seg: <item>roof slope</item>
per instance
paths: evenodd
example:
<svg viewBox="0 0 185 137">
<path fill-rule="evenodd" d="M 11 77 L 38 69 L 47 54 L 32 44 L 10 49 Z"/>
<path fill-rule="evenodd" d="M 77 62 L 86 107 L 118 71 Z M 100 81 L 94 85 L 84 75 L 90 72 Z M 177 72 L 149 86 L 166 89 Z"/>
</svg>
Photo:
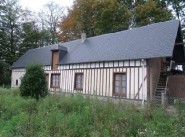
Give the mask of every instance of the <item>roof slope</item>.
<svg viewBox="0 0 185 137">
<path fill-rule="evenodd" d="M 80 63 L 87 62 L 109 61 L 114 60 L 122 60 L 155 58 L 156 57 L 168 57 L 172 56 L 175 42 L 179 26 L 179 20 L 174 20 L 172 21 L 162 22 L 149 25 L 142 27 L 136 28 L 129 30 L 97 36 L 95 37 L 88 38 L 82 43 L 80 39 L 73 41 L 59 44 L 68 48 L 68 52 L 59 63 L 60 64 Z M 51 50 L 56 48 L 57 45 L 51 45 L 51 46 L 34 49 L 30 50 L 23 55 L 18 61 L 13 64 L 12 68 L 19 67 L 24 67 L 28 64 L 37 63 L 41 63 L 45 65 L 51 65 Z"/>
</svg>

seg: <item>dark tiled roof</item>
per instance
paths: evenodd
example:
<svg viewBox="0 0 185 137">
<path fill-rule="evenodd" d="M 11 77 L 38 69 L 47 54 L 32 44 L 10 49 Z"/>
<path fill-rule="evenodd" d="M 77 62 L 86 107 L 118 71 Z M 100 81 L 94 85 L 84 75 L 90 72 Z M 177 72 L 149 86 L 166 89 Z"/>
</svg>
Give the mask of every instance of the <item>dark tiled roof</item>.
<svg viewBox="0 0 185 137">
<path fill-rule="evenodd" d="M 129 30 L 119 32 L 107 34 L 94 37 L 88 38 L 82 43 L 80 39 L 74 41 L 63 43 L 59 43 L 62 47 L 61 49 L 65 49 L 64 47 L 67 47 L 68 52 L 59 62 L 59 64 L 81 63 L 86 62 L 95 62 L 102 61 L 121 60 L 140 59 L 144 58 L 145 59 L 159 57 L 171 57 L 173 53 L 173 50 L 176 38 L 179 25 L 179 20 L 169 21 L 165 22 L 157 23 L 138 28 L 136 28 Z M 29 64 L 37 63 L 41 63 L 45 65 L 51 65 L 51 50 L 59 48 L 57 44 L 45 47 L 34 49 L 28 51 L 13 64 L 12 68 L 20 67 L 24 67 Z"/>
</svg>

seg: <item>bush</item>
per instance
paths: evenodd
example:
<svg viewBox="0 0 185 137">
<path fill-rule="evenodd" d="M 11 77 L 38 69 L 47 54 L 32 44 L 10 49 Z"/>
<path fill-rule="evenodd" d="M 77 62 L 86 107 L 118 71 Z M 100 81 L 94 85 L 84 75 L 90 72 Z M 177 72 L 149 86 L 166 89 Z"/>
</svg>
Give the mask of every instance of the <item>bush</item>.
<svg viewBox="0 0 185 137">
<path fill-rule="evenodd" d="M 20 87 L 20 92 L 21 96 L 26 97 L 30 97 L 28 96 L 35 98 L 37 100 L 39 100 L 40 97 L 43 97 L 47 95 L 47 84 L 43 68 L 42 68 L 43 66 L 39 64 L 34 64 L 36 65 L 31 65 L 26 68 L 26 73 L 22 79 Z"/>
</svg>

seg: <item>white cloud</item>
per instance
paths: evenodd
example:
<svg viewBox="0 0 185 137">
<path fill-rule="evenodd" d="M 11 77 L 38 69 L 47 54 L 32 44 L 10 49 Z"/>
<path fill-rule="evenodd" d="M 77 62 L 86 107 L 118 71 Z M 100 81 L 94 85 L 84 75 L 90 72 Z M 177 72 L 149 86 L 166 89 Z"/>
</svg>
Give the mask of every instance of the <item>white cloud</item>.
<svg viewBox="0 0 185 137">
<path fill-rule="evenodd" d="M 51 0 L 19 0 L 20 4 L 23 8 L 27 8 L 33 11 L 37 12 L 41 9 L 42 9 L 44 5 L 51 1 Z M 67 7 L 71 6 L 73 4 L 73 0 L 52 0 L 54 2 L 60 5 L 60 6 Z"/>
</svg>

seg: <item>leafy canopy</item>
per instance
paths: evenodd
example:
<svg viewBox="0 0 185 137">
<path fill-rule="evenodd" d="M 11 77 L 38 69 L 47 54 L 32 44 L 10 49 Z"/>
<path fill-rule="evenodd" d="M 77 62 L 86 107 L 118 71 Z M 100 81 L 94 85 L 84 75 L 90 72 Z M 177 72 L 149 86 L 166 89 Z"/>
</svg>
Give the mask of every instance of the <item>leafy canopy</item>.
<svg viewBox="0 0 185 137">
<path fill-rule="evenodd" d="M 158 0 L 138 0 L 134 1 L 130 0 L 75 0 L 73 5 L 71 9 L 68 9 L 68 15 L 64 16 L 62 22 L 59 24 L 61 32 L 60 35 L 60 41 L 68 41 L 80 38 L 80 33 L 85 32 L 88 37 L 109 33 L 125 30 L 131 27 L 141 26 L 153 23 L 169 20 L 172 18 L 172 12 L 167 8 L 167 4 L 165 2 Z"/>
<path fill-rule="evenodd" d="M 114 0 L 101 0 L 103 1 L 97 0 L 87 0 L 89 1 L 81 0 L 75 0 L 72 8 L 68 10 L 68 15 L 64 17 L 62 22 L 59 24 L 61 31 L 61 41 L 68 41 L 73 40 L 79 38 L 81 33 L 84 31 L 87 35 L 89 37 L 118 31 L 128 29 L 131 15 L 126 5 L 123 2 L 122 4 Z"/>
<path fill-rule="evenodd" d="M 164 3 L 155 1 L 153 0 L 148 0 L 148 1 L 137 4 L 135 8 L 135 22 L 136 26 L 142 26 L 153 23 L 166 21 L 167 20 L 172 19 L 172 15 L 170 10 L 166 8 L 166 5 Z"/>
</svg>

